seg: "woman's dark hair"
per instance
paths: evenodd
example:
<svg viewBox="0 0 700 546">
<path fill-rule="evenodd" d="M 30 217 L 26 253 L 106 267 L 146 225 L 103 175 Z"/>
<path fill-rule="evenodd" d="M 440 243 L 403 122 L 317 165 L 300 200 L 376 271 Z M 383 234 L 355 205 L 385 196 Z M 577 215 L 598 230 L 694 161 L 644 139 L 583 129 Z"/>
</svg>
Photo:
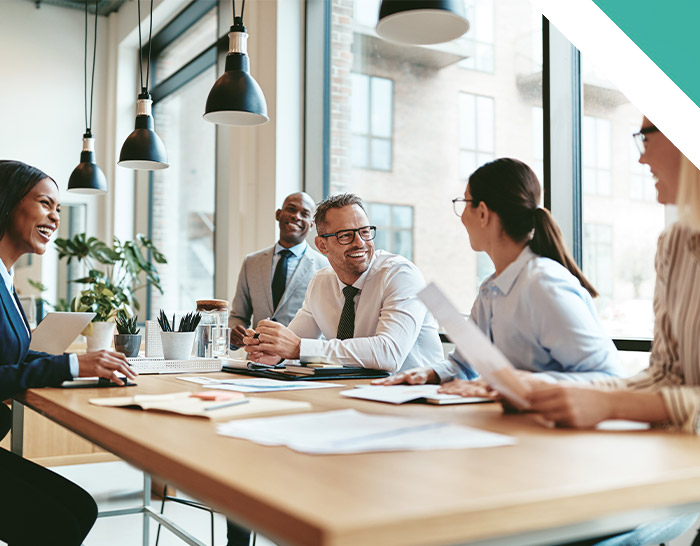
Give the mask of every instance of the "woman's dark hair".
<svg viewBox="0 0 700 546">
<path fill-rule="evenodd" d="M 42 180 L 48 178 L 56 183 L 52 178 L 47 175 L 42 171 L 36 168 L 19 161 L 7 160 L 0 160 L 0 240 L 6 234 L 13 211 L 22 199 Z"/>
<path fill-rule="evenodd" d="M 555 260 L 569 270 L 580 282 L 593 298 L 599 294 L 586 278 L 569 253 L 564 243 L 561 231 L 548 210 L 539 207 L 541 190 L 539 181 L 530 167 L 518 160 L 507 158 L 500 158 L 482 166 L 469 177 L 469 187 L 472 198 L 472 207 L 476 207 L 481 202 L 498 215 L 503 229 L 510 238 L 519 243 L 529 239 L 529 246 L 535 254 Z"/>
</svg>

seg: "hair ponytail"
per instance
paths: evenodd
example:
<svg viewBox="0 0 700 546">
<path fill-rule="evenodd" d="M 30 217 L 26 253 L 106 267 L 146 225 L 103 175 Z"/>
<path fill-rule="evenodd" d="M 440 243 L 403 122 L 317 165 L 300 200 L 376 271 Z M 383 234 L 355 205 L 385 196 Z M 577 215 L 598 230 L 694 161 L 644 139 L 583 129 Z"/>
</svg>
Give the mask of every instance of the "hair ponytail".
<svg viewBox="0 0 700 546">
<path fill-rule="evenodd" d="M 598 292 L 586 278 L 566 248 L 561 231 L 548 210 L 543 208 L 537 208 L 534 212 L 534 230 L 533 235 L 529 243 L 531 250 L 536 254 L 556 261 L 566 268 L 569 272 L 579 280 L 581 284 L 590 294 L 594 298 L 598 296 Z"/>
<path fill-rule="evenodd" d="M 483 201 L 489 209 L 497 214 L 506 235 L 516 242 L 524 242 L 529 240 L 529 245 L 534 253 L 557 261 L 579 280 L 582 286 L 594 297 L 599 294 L 585 277 L 567 250 L 560 230 L 548 210 L 537 207 L 540 201 L 541 187 L 536 175 L 529 166 L 522 162 L 511 158 L 500 158 L 481 166 L 469 178 L 469 186 L 473 208 Z"/>
</svg>

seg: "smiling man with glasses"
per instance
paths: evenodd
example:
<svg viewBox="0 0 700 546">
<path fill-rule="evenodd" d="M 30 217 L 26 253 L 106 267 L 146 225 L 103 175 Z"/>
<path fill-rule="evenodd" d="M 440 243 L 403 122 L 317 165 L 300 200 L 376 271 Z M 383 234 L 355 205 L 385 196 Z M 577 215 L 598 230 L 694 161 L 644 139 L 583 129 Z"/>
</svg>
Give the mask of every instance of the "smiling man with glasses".
<svg viewBox="0 0 700 546">
<path fill-rule="evenodd" d="M 277 363 L 282 359 L 320 359 L 325 362 L 335 362 L 345 365 L 387 370 L 393 372 L 427 365 L 443 358 L 436 322 L 416 296 L 425 284 L 422 276 L 414 264 L 401 256 L 374 249 L 376 227 L 370 224 L 361 199 L 352 193 L 330 196 L 318 205 L 315 216 L 318 235 L 315 240 L 318 249 L 328 260 L 331 266 L 318 272 L 309 285 L 303 306 L 287 328 L 271 321 L 261 321 L 255 331 L 250 330 L 244 339 L 250 359 L 269 364 Z"/>
</svg>

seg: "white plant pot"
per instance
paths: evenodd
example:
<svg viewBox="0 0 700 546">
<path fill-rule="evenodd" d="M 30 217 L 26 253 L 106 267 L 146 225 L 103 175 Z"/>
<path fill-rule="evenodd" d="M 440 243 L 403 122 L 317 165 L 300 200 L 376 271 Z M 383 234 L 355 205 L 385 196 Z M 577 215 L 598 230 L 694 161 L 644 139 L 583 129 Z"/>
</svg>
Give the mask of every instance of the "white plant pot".
<svg viewBox="0 0 700 546">
<path fill-rule="evenodd" d="M 111 322 L 92 322 L 84 329 L 83 334 L 85 335 L 87 343 L 87 352 L 93 352 L 105 349 L 111 349 L 111 345 L 113 340 L 113 335 L 115 327 L 115 323 L 110 321 Z"/>
<path fill-rule="evenodd" d="M 194 344 L 195 332 L 161 332 L 160 333 L 164 359 L 167 360 L 186 360 L 190 358 Z"/>
</svg>

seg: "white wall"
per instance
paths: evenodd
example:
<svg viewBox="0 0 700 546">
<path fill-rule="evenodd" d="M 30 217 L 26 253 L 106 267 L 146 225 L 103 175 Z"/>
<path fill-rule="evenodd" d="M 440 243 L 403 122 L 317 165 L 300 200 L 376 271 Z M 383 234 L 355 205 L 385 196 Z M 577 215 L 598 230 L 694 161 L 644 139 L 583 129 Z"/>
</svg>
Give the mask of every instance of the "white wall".
<svg viewBox="0 0 700 546">
<path fill-rule="evenodd" d="M 82 145 L 82 136 L 85 130 L 83 88 L 84 13 L 43 4 L 38 10 L 33 3 L 17 0 L 3 0 L 0 10 L 0 65 L 2 69 L 0 88 L 0 158 L 20 160 L 40 168 L 57 181 L 63 203 L 88 203 L 88 225 L 93 232 L 100 229 L 98 218 L 104 214 L 106 205 L 104 197 L 73 195 L 65 191 L 70 173 L 79 164 Z M 104 168 L 106 125 L 105 82 L 107 74 L 107 21 L 101 16 L 98 22 L 98 42 L 92 127 L 96 142 L 97 162 Z M 56 277 L 47 271 L 55 271 L 56 253 L 50 250 L 43 259 L 46 264 L 43 276 L 37 267 L 28 275 L 17 275 L 18 289 L 23 289 L 24 276 L 31 276 L 51 286 Z M 90 16 L 89 25 L 91 37 L 94 22 Z M 35 259 L 34 264 L 40 264 L 42 260 Z"/>
</svg>

